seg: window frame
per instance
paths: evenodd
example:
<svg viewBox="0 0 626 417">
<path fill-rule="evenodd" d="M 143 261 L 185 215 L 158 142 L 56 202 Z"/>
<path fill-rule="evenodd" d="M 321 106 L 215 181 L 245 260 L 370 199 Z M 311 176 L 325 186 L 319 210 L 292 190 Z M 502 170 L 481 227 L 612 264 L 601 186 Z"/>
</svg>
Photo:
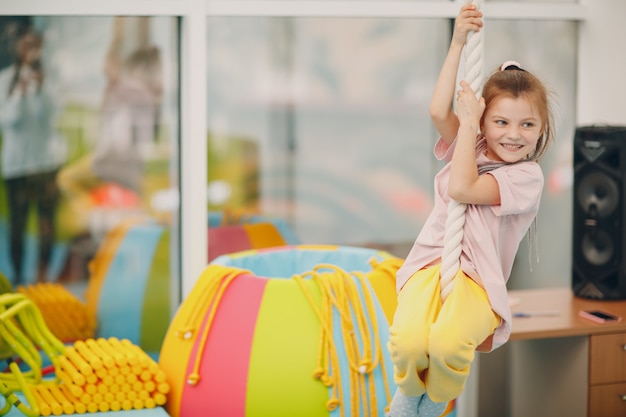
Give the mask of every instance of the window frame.
<svg viewBox="0 0 626 417">
<path fill-rule="evenodd" d="M 181 19 L 180 62 L 180 181 L 180 240 L 179 253 L 181 300 L 189 294 L 206 265 L 208 245 L 207 235 L 208 219 L 206 209 L 207 193 L 206 175 L 198 175 L 207 171 L 207 142 L 197 138 L 206 138 L 207 89 L 205 52 L 208 17 L 244 16 L 263 17 L 342 17 L 421 18 L 454 19 L 465 0 L 443 1 L 329 0 L 132 0 L 110 0 L 106 2 L 88 2 L 77 0 L 23 0 L 19 2 L 6 2 L 0 11 L 0 15 L 99 16 L 126 15 L 174 16 Z M 482 7 L 487 19 L 584 21 L 588 13 L 585 4 L 556 2 L 523 2 L 515 1 L 491 3 L 483 0 Z"/>
</svg>

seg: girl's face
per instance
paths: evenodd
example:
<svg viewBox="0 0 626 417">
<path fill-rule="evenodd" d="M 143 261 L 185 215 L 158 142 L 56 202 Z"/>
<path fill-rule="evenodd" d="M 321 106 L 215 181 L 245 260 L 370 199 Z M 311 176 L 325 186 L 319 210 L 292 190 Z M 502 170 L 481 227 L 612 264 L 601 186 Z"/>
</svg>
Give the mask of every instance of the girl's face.
<svg viewBox="0 0 626 417">
<path fill-rule="evenodd" d="M 541 133 L 542 124 L 537 112 L 531 101 L 525 96 L 514 98 L 506 95 L 495 99 L 485 111 L 484 120 L 482 131 L 486 138 L 487 148 L 486 155 L 491 160 L 510 163 L 518 162 L 534 152 Z"/>
</svg>

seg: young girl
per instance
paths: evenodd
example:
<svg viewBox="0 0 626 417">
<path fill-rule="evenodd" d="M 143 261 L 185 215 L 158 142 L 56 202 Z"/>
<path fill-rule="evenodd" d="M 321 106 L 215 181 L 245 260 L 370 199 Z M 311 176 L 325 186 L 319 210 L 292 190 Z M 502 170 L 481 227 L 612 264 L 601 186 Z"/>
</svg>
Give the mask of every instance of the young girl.
<svg viewBox="0 0 626 417">
<path fill-rule="evenodd" d="M 389 417 L 420 416 L 439 416 L 450 401 L 462 393 L 476 350 L 490 351 L 504 344 L 510 335 L 511 315 L 506 286 L 519 244 L 532 224 L 538 211 L 544 180 L 538 161 L 553 140 L 553 122 L 546 88 L 537 78 L 514 62 L 507 62 L 490 76 L 484 85 L 480 100 L 465 81 L 461 82 L 456 98 L 456 114 L 451 111 L 458 67 L 468 31 L 480 31 L 483 25 L 481 12 L 469 3 L 463 6 L 456 20 L 452 41 L 433 94 L 430 111 L 434 123 L 441 136 L 435 147 L 435 157 L 448 162 L 435 177 L 435 198 L 434 207 L 403 265 L 397 272 L 398 305 L 390 332 L 389 350 L 394 364 L 394 378 L 398 388 L 390 406 Z M 450 199 L 467 205 L 459 273 L 455 276 L 452 290 L 443 303 L 440 292 L 440 267 L 443 249 L 447 209 Z"/>
</svg>

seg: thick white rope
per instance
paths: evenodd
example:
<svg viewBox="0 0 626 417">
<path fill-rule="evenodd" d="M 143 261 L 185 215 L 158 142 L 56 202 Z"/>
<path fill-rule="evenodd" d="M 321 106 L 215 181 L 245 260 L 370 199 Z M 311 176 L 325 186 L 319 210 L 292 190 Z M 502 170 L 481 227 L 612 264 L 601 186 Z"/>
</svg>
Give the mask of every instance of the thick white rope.
<svg viewBox="0 0 626 417">
<path fill-rule="evenodd" d="M 460 203 L 450 198 L 445 226 L 444 243 L 440 273 L 440 282 L 442 302 L 445 300 L 452 290 L 454 282 L 454 278 L 460 267 L 460 258 L 462 250 L 463 231 L 465 220 L 466 204 Z M 479 98 L 481 94 L 483 66 L 483 40 L 482 31 L 478 32 L 472 31 L 468 33 L 465 49 L 465 79 Z M 479 10 L 481 7 L 482 0 L 472 0 L 472 2 Z"/>
</svg>

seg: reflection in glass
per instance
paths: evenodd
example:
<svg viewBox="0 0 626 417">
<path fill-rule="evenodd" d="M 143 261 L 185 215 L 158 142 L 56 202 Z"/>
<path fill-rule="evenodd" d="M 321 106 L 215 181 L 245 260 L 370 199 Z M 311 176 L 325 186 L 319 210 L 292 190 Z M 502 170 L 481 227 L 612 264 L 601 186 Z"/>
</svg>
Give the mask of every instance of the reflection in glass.
<svg viewBox="0 0 626 417">
<path fill-rule="evenodd" d="M 430 152 L 434 138 L 426 110 L 438 68 L 446 49 L 448 22 L 444 20 L 373 19 L 210 18 L 208 25 L 208 60 L 209 191 L 215 182 L 228 183 L 231 191 L 227 200 L 209 201 L 212 209 L 247 209 L 286 220 L 303 243 L 361 245 L 383 247 L 410 242 L 430 209 L 432 175 L 435 163 Z M 210 166 L 228 165 L 228 159 L 244 161 L 234 155 L 246 155 L 246 164 L 237 171 L 219 172 Z"/>
<path fill-rule="evenodd" d="M 4 228 L 9 247 L 9 264 L 13 267 L 5 272 L 17 284 L 24 284 L 28 275 L 34 275 L 39 280 L 46 280 L 56 231 L 55 220 L 59 198 L 56 176 L 66 157 L 62 140 L 55 130 L 56 104 L 50 89 L 45 67 L 42 63 L 43 36 L 32 24 L 29 19 L 16 19 L 6 23 L 4 36 L 10 44 L 7 49 L 12 56 L 12 62 L 0 71 L 0 125 L 2 136 L 2 174 L 4 182 L 7 207 L 11 215 L 11 225 Z M 28 225 L 38 233 L 37 244 L 32 246 L 37 250 L 39 256 L 33 260 L 26 256 L 25 248 L 28 223 L 31 205 L 35 226 Z"/>
<path fill-rule="evenodd" d="M 140 199 L 143 192 L 142 185 L 146 161 L 158 139 L 163 86 L 160 51 L 149 39 L 149 18 L 115 17 L 113 23 L 113 32 L 102 67 L 106 78 L 99 109 L 94 149 L 63 169 L 59 176 L 59 184 L 66 197 L 75 207 L 75 213 L 84 215 L 83 225 L 78 226 L 86 230 L 90 226 L 90 233 L 100 239 L 111 227 L 110 222 L 116 223 L 117 217 L 111 218 L 104 213 L 96 213 L 76 207 L 96 193 L 103 198 L 118 198 L 123 209 L 143 215 Z"/>
<path fill-rule="evenodd" d="M 435 134 L 428 115 L 428 105 L 436 77 L 448 46 L 452 21 L 443 19 L 241 18 L 208 18 L 208 71 L 209 209 L 221 211 L 242 210 L 280 218 L 291 226 L 300 241 L 307 244 L 338 244 L 383 248 L 401 257 L 406 255 L 430 209 L 433 177 L 439 166 L 431 153 Z M 562 230 L 568 230 L 569 186 L 561 180 L 567 173 L 574 121 L 576 50 L 576 26 L 575 22 L 491 20 L 485 30 L 485 72 L 490 72 L 506 60 L 515 59 L 542 78 L 555 92 L 558 109 L 557 143 L 542 163 L 547 181 L 539 222 L 564 222 Z M 556 271 L 569 255 L 567 246 L 549 240 L 563 237 L 540 233 L 541 246 L 560 251 L 537 264 L 533 259 L 533 280 Z M 527 246 L 524 241 L 517 268 L 523 273 L 529 271 Z"/>
<path fill-rule="evenodd" d="M 178 230 L 178 20 L 170 17 L 107 17 L 19 16 L 0 19 L 0 43 L 2 127 L 2 177 L 0 193 L 0 270 L 15 286 L 50 282 L 62 283 L 88 302 L 98 315 L 99 336 L 127 337 L 151 351 L 157 351 L 173 308 L 179 301 Z M 21 41 L 22 26 L 36 31 L 42 38 L 28 38 L 37 53 L 25 51 Z M 58 191 L 55 198 L 41 199 L 54 189 Z M 23 250 L 21 257 L 8 255 L 19 248 Z M 149 314 L 152 326 L 142 326 Z M 36 227 L 47 218 L 52 218 L 44 227 Z M 38 179 L 20 179 L 20 175 L 29 175 Z M 9 231 L 24 240 L 9 238 Z M 123 325 L 120 329 L 113 324 L 120 321 Z M 134 334 L 125 333 L 132 325 Z M 52 213 L 52 202 L 58 203 Z"/>
</svg>

